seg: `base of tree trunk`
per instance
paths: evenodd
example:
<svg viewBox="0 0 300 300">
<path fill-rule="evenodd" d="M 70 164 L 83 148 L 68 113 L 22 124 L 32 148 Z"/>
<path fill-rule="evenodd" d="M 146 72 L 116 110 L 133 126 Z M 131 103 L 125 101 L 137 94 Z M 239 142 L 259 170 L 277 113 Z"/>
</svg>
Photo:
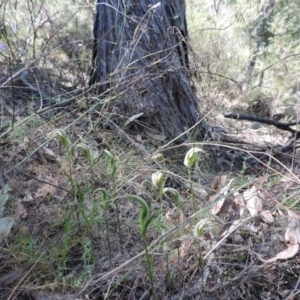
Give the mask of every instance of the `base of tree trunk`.
<svg viewBox="0 0 300 300">
<path fill-rule="evenodd" d="M 158 126 L 163 133 L 173 138 L 178 137 L 189 128 L 195 125 L 201 118 L 198 108 L 198 102 L 196 96 L 191 88 L 188 69 L 189 65 L 187 53 L 187 30 L 185 14 L 185 1 L 164 0 L 157 6 L 155 1 L 148 0 L 132 1 L 125 1 L 98 0 L 96 16 L 94 26 L 94 46 L 90 84 L 97 84 L 97 90 L 98 94 L 109 96 L 119 95 L 116 105 L 125 115 L 130 116 L 143 112 L 142 118 L 149 125 Z M 206 125 L 202 120 L 197 128 L 195 138 L 203 140 L 206 135 Z M 180 142 L 186 141 L 186 134 L 177 139 Z"/>
</svg>

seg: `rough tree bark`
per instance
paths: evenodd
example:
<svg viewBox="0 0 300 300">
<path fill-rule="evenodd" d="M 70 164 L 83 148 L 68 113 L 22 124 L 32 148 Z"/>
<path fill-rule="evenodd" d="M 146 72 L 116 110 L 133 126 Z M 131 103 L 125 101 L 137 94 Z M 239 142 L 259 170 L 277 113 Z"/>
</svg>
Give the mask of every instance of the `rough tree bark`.
<svg viewBox="0 0 300 300">
<path fill-rule="evenodd" d="M 191 88 L 188 69 L 189 65 L 187 49 L 187 29 L 184 0 L 128 0 L 97 0 L 97 7 L 93 30 L 94 36 L 94 44 L 91 73 L 90 84 L 97 84 L 97 93 L 104 95 L 121 95 L 118 99 L 118 107 L 129 114 L 144 113 L 142 119 L 151 125 L 159 125 L 163 132 L 175 138 L 200 120 L 196 96 Z M 200 130 L 197 130 L 198 138 L 204 139 L 206 132 L 205 123 L 201 121 L 199 125 Z M 183 136 L 178 141 L 183 141 L 187 136 Z"/>
</svg>

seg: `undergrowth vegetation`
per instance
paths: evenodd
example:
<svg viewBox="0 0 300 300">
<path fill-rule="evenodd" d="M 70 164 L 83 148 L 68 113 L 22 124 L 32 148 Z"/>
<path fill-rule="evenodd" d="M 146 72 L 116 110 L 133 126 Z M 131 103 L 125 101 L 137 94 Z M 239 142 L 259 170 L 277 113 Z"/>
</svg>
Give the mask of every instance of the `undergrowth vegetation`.
<svg viewBox="0 0 300 300">
<path fill-rule="evenodd" d="M 299 154 L 296 143 L 291 152 L 280 153 L 280 147 L 293 140 L 277 128 L 244 121 L 223 119 L 223 114 L 229 112 L 247 113 L 270 118 L 280 115 L 282 122 L 295 122 L 295 129 L 299 120 L 299 31 L 300 4 L 279 1 L 271 12 L 259 1 L 187 1 L 192 81 L 199 97 L 199 109 L 211 127 L 211 141 L 197 141 L 176 145 L 161 133 L 156 135 L 139 131 L 139 112 L 128 118 L 112 108 L 121 95 L 99 98 L 87 84 L 92 47 L 92 27 L 95 5 L 89 1 L 3 1 L 0 5 L 0 241 L 0 299 L 264 299 L 294 299 L 299 293 L 298 243 L 299 239 Z M 265 21 L 263 33 L 268 32 L 267 38 L 258 30 Z M 255 56 L 253 70 L 248 69 Z"/>
</svg>

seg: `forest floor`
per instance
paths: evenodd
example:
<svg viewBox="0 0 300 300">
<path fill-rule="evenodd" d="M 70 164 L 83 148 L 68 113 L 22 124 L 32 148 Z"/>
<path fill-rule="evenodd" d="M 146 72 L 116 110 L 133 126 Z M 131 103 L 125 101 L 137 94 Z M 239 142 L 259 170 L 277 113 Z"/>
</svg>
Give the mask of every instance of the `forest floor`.
<svg viewBox="0 0 300 300">
<path fill-rule="evenodd" d="M 157 299 L 299 299 L 299 257 L 298 245 L 300 241 L 299 200 L 299 168 L 300 158 L 298 149 L 284 153 L 279 149 L 288 143 L 288 134 L 272 126 L 245 121 L 225 119 L 217 108 L 207 119 L 214 139 L 206 142 L 190 141 L 180 145 L 170 144 L 167 136 L 157 130 L 155 135 L 141 128 L 138 115 L 129 118 L 114 114 L 105 101 L 101 102 L 90 92 L 70 89 L 59 83 L 61 79 L 40 70 L 34 70 L 25 82 L 21 79 L 15 80 L 13 88 L 1 93 L 0 164 L 1 168 L 0 187 L 1 246 L 0 251 L 0 299 L 44 299 L 151 299 L 155 293 Z M 227 111 L 252 113 L 247 106 L 237 108 L 223 96 L 221 100 Z M 195 149 L 195 163 L 188 168 L 184 162 L 186 154 L 190 149 Z M 38 93 L 32 86 L 39 87 Z"/>
<path fill-rule="evenodd" d="M 140 110 L 125 116 L 114 107 L 119 95 L 110 98 L 97 96 L 87 84 L 94 40 L 92 30 L 96 9 L 95 1 L 85 0 L 19 1 L 3 0 L 0 5 L 0 156 L 0 300 L 124 300 L 243 299 L 258 300 L 300 299 L 300 257 L 299 253 L 300 231 L 300 159 L 298 122 L 300 113 L 299 6 L 295 0 L 287 5 L 282 1 L 187 1 L 188 42 L 192 86 L 199 99 L 199 111 L 210 128 L 205 141 L 199 141 L 191 136 L 183 144 L 175 144 L 159 127 L 151 128 L 143 122 Z M 265 24 L 272 36 L 263 48 L 255 49 L 263 36 L 256 24 Z M 276 4 L 275 14 L 264 15 L 263 9 L 268 2 Z M 239 118 L 246 115 L 256 117 L 254 121 Z M 114 1 L 120 5 L 127 5 L 127 1 Z M 141 32 L 147 34 L 145 26 Z"/>
</svg>

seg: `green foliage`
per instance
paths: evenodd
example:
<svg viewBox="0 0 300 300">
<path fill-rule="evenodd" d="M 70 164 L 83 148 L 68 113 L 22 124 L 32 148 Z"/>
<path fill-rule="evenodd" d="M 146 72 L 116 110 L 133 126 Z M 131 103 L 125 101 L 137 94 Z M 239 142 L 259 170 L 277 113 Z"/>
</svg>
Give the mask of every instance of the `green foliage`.
<svg viewBox="0 0 300 300">
<path fill-rule="evenodd" d="M 1 50 L 0 63 L 11 63 L 13 73 L 17 70 L 30 64 L 35 60 L 35 67 L 46 67 L 50 68 L 55 72 L 63 73 L 67 78 L 72 79 L 70 72 L 72 69 L 76 68 L 78 72 L 84 72 L 89 60 L 91 45 L 91 22 L 93 15 L 93 8 L 87 6 L 85 1 L 81 0 L 74 2 L 63 2 L 55 0 L 50 3 L 43 1 L 36 0 L 31 2 L 21 1 L 16 5 L 11 1 L 4 0 L 1 7 L 5 15 L 1 14 L 0 43 L 5 46 Z M 61 61 L 70 61 L 62 68 L 52 62 L 59 57 Z"/>
<path fill-rule="evenodd" d="M 180 208 L 181 202 L 180 204 L 181 200 L 181 197 L 179 193 L 176 189 L 172 188 L 164 188 L 163 191 L 163 193 L 165 193 L 169 192 L 171 194 L 174 201 L 177 207 Z"/>
<path fill-rule="evenodd" d="M 300 46 L 299 41 L 300 24 L 299 20 L 300 12 L 300 3 L 296 1 L 246 1 L 242 0 L 211 2 L 203 0 L 198 1 L 188 0 L 187 5 L 189 32 L 192 45 L 196 54 L 194 58 L 196 65 L 201 65 L 199 71 L 202 81 L 197 83 L 202 87 L 201 96 L 208 100 L 216 98 L 215 87 L 218 94 L 222 93 L 235 99 L 239 96 L 240 85 L 247 77 L 249 66 L 253 63 L 254 67 L 251 77 L 250 85 L 247 92 L 242 98 L 245 102 L 253 102 L 257 96 L 268 96 L 274 99 L 272 106 L 273 111 L 282 113 L 285 106 L 291 106 L 291 110 L 285 109 L 287 111 L 293 111 L 292 105 L 296 104 L 293 88 L 298 82 L 298 75 L 300 70 L 299 59 Z"/>
<path fill-rule="evenodd" d="M 104 150 L 104 151 L 107 155 L 109 158 L 110 159 L 109 164 L 110 169 L 112 178 L 114 178 L 117 168 L 115 158 L 112 154 L 112 153 L 107 150 Z"/>
</svg>

